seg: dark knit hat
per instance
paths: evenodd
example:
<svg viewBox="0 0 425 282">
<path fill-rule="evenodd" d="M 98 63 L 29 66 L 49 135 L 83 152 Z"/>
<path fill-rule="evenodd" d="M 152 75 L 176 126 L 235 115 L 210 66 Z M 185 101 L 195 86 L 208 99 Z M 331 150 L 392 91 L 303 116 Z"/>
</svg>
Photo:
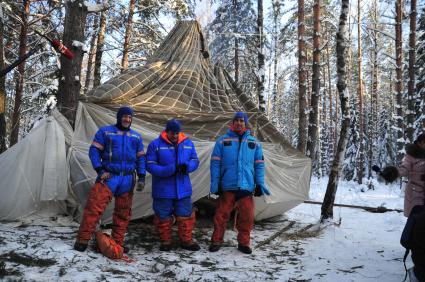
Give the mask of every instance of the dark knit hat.
<svg viewBox="0 0 425 282">
<path fill-rule="evenodd" d="M 248 115 L 247 117 L 246 113 L 242 112 L 236 112 L 233 118 L 233 121 L 237 119 L 243 118 L 246 126 L 248 125 Z"/>
<path fill-rule="evenodd" d="M 133 116 L 134 112 L 133 111 L 130 107 L 125 106 L 120 108 L 119 109 L 117 113 L 117 124 L 120 125 L 121 125 L 122 118 L 124 115 L 128 115 Z"/>
<path fill-rule="evenodd" d="M 165 131 L 167 132 L 172 131 L 174 133 L 179 133 L 181 130 L 181 125 L 179 121 L 175 119 L 170 119 L 166 124 L 166 125 Z"/>
</svg>

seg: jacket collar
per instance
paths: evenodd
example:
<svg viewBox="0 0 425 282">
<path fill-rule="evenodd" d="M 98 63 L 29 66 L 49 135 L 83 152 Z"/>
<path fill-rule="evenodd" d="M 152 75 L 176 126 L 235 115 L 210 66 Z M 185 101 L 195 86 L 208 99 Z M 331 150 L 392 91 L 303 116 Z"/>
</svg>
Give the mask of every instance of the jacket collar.
<svg viewBox="0 0 425 282">
<path fill-rule="evenodd" d="M 172 145 L 174 145 L 174 143 L 169 140 L 167 136 L 167 134 L 165 130 L 163 130 L 160 135 L 160 139 L 161 138 L 166 142 Z M 183 132 L 180 132 L 178 136 L 178 138 L 177 145 L 184 141 L 184 140 L 188 138 Z"/>
<path fill-rule="evenodd" d="M 229 128 L 227 131 L 227 134 L 233 137 L 240 137 L 240 135 L 239 135 L 235 132 Z M 249 135 L 250 135 L 250 131 L 248 128 L 243 135 L 241 136 L 245 138 L 246 137 Z"/>
</svg>

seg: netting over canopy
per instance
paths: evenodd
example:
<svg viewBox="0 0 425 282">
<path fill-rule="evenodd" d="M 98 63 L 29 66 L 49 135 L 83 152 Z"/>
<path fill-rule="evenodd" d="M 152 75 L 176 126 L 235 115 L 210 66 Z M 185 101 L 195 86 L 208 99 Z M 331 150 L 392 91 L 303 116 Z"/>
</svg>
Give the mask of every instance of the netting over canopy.
<svg viewBox="0 0 425 282">
<path fill-rule="evenodd" d="M 68 193 L 67 204 L 72 198 L 81 212 L 96 175 L 88 157 L 88 150 L 94 135 L 99 127 L 108 124 L 114 124 L 116 110 L 123 105 L 130 105 L 135 111 L 132 128 L 141 133 L 143 138 L 145 147 L 160 134 L 166 121 L 171 118 L 177 118 L 182 122 L 183 130 L 194 142 L 201 164 L 197 171 L 191 174 L 194 201 L 209 195 L 209 160 L 215 139 L 226 131 L 235 111 L 246 111 L 249 117 L 249 126 L 253 132 L 263 143 L 266 166 L 266 184 L 273 195 L 255 199 L 257 220 L 277 215 L 292 208 L 302 202 L 308 197 L 311 169 L 311 160 L 290 146 L 263 113 L 259 112 L 254 102 L 246 95 L 238 91 L 229 75 L 222 69 L 212 66 L 207 54 L 206 46 L 199 24 L 193 21 L 182 21 L 175 26 L 155 53 L 144 66 L 129 70 L 111 79 L 91 92 L 79 103 L 74 131 L 57 110 L 40 128 L 0 156 L 0 164 L 3 168 L 7 161 L 10 168 L 18 170 L 24 161 L 26 166 L 34 168 L 30 174 L 21 173 L 11 176 L 5 171 L 0 171 L 0 219 L 15 219 L 38 210 L 44 199 L 35 197 L 19 197 L 20 192 L 32 191 L 31 194 L 37 194 L 46 189 L 62 196 L 45 201 L 64 200 L 64 192 Z M 133 219 L 152 214 L 150 178 L 148 173 L 146 189 L 141 193 L 136 193 L 133 202 Z M 61 158 L 45 158 L 40 150 L 28 150 L 26 138 L 33 138 L 32 143 L 43 144 L 48 143 L 56 149 L 54 155 L 67 156 L 66 166 L 57 164 Z M 57 175 L 49 175 L 54 180 L 31 182 L 31 174 L 43 175 L 38 170 L 44 171 L 45 167 L 58 169 Z M 106 223 L 111 220 L 112 204 L 102 218 Z M 32 155 L 21 161 L 18 157 L 23 153 Z M 2 184 L 7 176 L 9 180 L 7 190 Z M 63 181 L 63 175 L 69 175 L 69 182 Z M 8 189 L 17 189 L 15 193 L 9 193 Z"/>
</svg>

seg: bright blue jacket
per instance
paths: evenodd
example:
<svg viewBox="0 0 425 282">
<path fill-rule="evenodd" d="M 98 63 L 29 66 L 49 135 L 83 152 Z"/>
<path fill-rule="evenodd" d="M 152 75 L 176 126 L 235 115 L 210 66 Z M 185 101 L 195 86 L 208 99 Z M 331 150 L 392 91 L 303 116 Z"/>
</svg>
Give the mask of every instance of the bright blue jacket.
<svg viewBox="0 0 425 282">
<path fill-rule="evenodd" d="M 141 135 L 135 131 L 130 129 L 125 131 L 120 130 L 115 125 L 111 125 L 100 128 L 96 134 L 89 150 L 89 156 L 93 166 L 96 171 L 105 170 L 114 174 L 130 174 L 136 170 L 137 174 L 146 174 L 146 165 L 144 149 Z"/>
<path fill-rule="evenodd" d="M 199 165 L 199 161 L 197 155 L 194 145 L 190 139 L 181 132 L 180 132 L 177 144 L 172 144 L 168 139 L 164 130 L 160 136 L 149 144 L 146 155 L 147 159 L 147 171 L 152 174 L 152 198 L 164 198 L 181 199 L 192 195 L 192 187 L 189 174 L 197 169 Z M 182 164 L 187 164 L 187 174 L 176 173 L 176 166 Z"/>
<path fill-rule="evenodd" d="M 211 183 L 210 192 L 215 193 L 219 192 L 219 188 L 223 191 L 230 191 L 245 190 L 252 193 L 256 185 L 260 187 L 263 193 L 269 195 L 270 193 L 266 187 L 264 181 L 264 172 L 265 166 L 261 143 L 256 138 L 252 136 L 248 130 L 241 136 L 229 129 L 226 134 L 218 138 L 215 144 L 211 157 L 210 169 L 211 177 Z"/>
</svg>

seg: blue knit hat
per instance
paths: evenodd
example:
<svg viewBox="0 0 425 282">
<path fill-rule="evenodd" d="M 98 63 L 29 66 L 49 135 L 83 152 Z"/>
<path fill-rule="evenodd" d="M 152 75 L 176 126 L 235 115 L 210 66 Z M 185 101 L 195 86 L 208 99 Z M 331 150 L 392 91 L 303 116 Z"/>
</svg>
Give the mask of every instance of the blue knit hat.
<svg viewBox="0 0 425 282">
<path fill-rule="evenodd" d="M 179 133 L 181 130 L 181 125 L 179 121 L 175 119 L 170 119 L 166 124 L 166 125 L 165 131 L 167 132 L 172 131 L 174 133 Z"/>
<path fill-rule="evenodd" d="M 120 108 L 119 109 L 117 113 L 117 124 L 121 124 L 122 118 L 124 115 L 128 115 L 133 116 L 134 114 L 133 110 L 129 107 L 125 106 Z"/>
<path fill-rule="evenodd" d="M 248 115 L 247 117 L 246 113 L 242 112 L 236 112 L 233 118 L 233 121 L 237 119 L 243 118 L 245 123 L 245 126 L 249 125 L 248 124 Z"/>
</svg>

